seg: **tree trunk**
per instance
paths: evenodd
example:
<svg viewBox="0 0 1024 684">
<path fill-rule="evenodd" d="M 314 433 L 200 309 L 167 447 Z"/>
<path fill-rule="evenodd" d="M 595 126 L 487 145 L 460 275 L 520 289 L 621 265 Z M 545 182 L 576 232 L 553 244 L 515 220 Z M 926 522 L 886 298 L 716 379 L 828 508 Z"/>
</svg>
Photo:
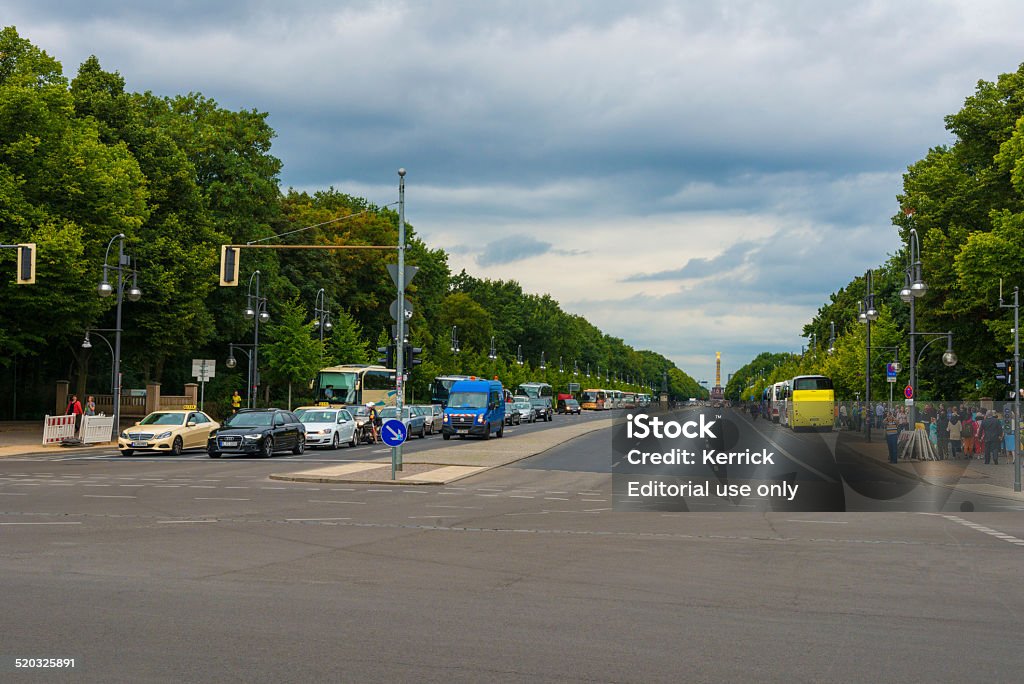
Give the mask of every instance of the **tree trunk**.
<svg viewBox="0 0 1024 684">
<path fill-rule="evenodd" d="M 292 409 L 292 383 L 290 380 L 288 383 L 288 410 L 291 411 Z"/>
</svg>

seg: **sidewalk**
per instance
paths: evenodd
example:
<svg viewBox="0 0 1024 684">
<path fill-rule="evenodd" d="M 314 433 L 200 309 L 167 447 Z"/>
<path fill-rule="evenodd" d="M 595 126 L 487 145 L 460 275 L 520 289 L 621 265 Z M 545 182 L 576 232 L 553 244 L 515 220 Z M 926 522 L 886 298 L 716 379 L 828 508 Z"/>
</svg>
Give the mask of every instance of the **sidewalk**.
<svg viewBox="0 0 1024 684">
<path fill-rule="evenodd" d="M 450 440 L 449 446 L 404 455 L 404 468 L 391 479 L 391 456 L 368 462 L 347 463 L 287 473 L 270 474 L 270 479 L 301 482 L 416 485 L 446 484 L 536 455 L 584 434 L 611 427 L 613 419 L 609 418 L 580 424 L 542 430 L 514 437 L 465 440 Z"/>
<path fill-rule="evenodd" d="M 1000 459 L 1000 463 L 985 465 L 982 459 L 925 461 L 901 460 L 896 464 L 889 464 L 887 445 L 883 437 L 868 443 L 864 441 L 848 441 L 845 445 L 859 454 L 875 461 L 885 467 L 924 481 L 930 484 L 945 487 L 959 492 L 990 496 L 996 496 L 1024 503 L 1024 493 L 1014 492 L 1015 465 L 1007 459 Z"/>
<path fill-rule="evenodd" d="M 63 447 L 59 444 L 53 445 L 42 445 L 43 421 L 5 421 L 0 423 L 0 458 L 44 454 L 63 454 L 80 451 L 88 451 L 93 449 L 113 446 L 113 442 L 98 443 L 75 447 Z"/>
</svg>

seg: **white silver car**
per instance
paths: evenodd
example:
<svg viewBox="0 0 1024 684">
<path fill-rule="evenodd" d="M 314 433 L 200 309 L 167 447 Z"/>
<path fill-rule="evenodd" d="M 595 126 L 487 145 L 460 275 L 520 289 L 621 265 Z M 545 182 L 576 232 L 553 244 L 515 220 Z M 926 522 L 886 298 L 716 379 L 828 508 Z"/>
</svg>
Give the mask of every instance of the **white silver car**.
<svg viewBox="0 0 1024 684">
<path fill-rule="evenodd" d="M 357 423 L 351 414 L 347 409 L 329 408 L 307 408 L 300 413 L 299 420 L 306 426 L 306 435 L 305 440 L 306 446 L 313 447 L 339 448 L 343 444 L 353 447 L 357 445 L 356 430 Z"/>
</svg>

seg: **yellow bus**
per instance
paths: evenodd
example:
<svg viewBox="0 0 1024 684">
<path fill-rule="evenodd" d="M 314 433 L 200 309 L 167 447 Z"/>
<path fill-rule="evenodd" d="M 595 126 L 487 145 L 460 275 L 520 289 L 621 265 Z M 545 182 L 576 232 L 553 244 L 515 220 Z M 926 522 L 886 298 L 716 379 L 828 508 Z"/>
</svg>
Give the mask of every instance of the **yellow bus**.
<svg viewBox="0 0 1024 684">
<path fill-rule="evenodd" d="M 606 396 L 604 390 L 598 389 L 586 389 L 581 393 L 580 400 L 581 408 L 587 410 L 605 410 Z"/>
<path fill-rule="evenodd" d="M 834 423 L 834 391 L 831 379 L 820 375 L 795 376 L 789 383 L 790 388 L 789 407 L 789 425 L 795 431 L 805 428 L 831 430 Z"/>
<path fill-rule="evenodd" d="M 362 364 L 348 364 L 324 368 L 319 371 L 313 383 L 315 402 L 356 406 L 372 403 L 380 406 L 396 404 L 396 371 L 383 366 Z"/>
</svg>

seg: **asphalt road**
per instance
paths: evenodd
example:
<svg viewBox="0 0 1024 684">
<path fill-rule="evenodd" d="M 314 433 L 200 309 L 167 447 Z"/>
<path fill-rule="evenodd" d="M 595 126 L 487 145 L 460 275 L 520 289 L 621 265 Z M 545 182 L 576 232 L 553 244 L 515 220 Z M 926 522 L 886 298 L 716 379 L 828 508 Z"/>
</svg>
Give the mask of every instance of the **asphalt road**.
<svg viewBox="0 0 1024 684">
<path fill-rule="evenodd" d="M 1024 554 L 1024 517 L 1018 509 L 987 514 L 612 511 L 612 431 L 602 429 L 515 465 L 442 487 L 311 485 L 268 480 L 296 457 L 260 460 L 155 457 L 0 460 L 0 635 L 0 678 L 4 681 L 301 681 L 786 681 L 1020 681 L 1024 660 L 1019 631 L 1024 601 L 1020 575 Z M 76 669 L 41 673 L 8 669 L 13 657 L 76 658 Z M 429 448 L 441 439 L 414 440 L 412 448 Z"/>
</svg>

